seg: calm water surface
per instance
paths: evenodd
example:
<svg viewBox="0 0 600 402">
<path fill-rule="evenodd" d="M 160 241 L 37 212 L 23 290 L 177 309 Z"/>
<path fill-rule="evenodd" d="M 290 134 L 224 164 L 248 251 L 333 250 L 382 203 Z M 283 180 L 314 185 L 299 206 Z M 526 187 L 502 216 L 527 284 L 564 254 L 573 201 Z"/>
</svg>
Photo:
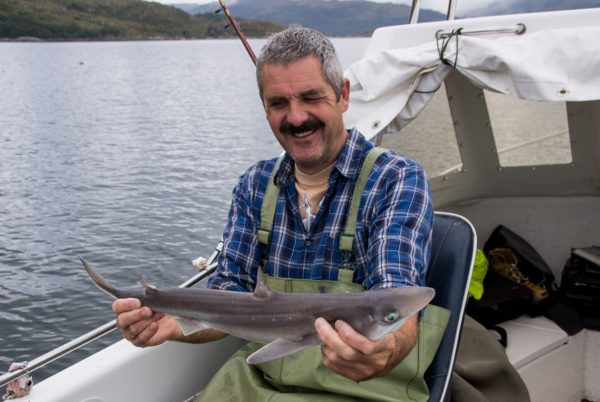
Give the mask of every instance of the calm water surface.
<svg viewBox="0 0 600 402">
<path fill-rule="evenodd" d="M 117 285 L 133 285 L 144 275 L 159 286 L 177 285 L 194 273 L 191 260 L 201 255 L 208 256 L 220 237 L 228 209 L 231 192 L 238 176 L 254 161 L 276 155 L 280 148 L 267 126 L 255 86 L 253 65 L 236 40 L 212 41 L 80 43 L 0 43 L 0 259 L 0 373 L 12 362 L 32 359 L 114 318 L 110 311 L 111 299 L 92 285 L 77 259 L 84 256 Z M 366 47 L 367 39 L 334 39 L 345 67 L 360 57 Z M 119 338 L 116 333 L 104 338 L 101 342 L 35 373 L 36 381 Z M 256 50 L 264 41 L 253 41 Z"/>
</svg>

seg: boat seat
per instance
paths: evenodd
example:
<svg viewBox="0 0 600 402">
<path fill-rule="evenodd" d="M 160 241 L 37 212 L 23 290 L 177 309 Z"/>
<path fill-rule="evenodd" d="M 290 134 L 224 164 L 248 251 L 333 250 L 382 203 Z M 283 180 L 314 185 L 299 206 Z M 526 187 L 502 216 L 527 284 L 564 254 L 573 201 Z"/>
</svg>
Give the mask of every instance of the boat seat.
<svg viewBox="0 0 600 402">
<path fill-rule="evenodd" d="M 586 353 L 585 346 L 586 335 L 584 331 L 570 337 L 552 321 L 544 317 L 537 317 L 521 316 L 516 319 L 498 324 L 507 331 L 507 343 L 506 353 L 509 360 L 516 369 L 527 387 L 532 402 L 573 402 L 582 400 L 583 396 Z M 547 379 L 560 379 L 560 381 L 551 381 Z"/>
<path fill-rule="evenodd" d="M 435 212 L 434 217 L 431 257 L 425 281 L 427 286 L 433 287 L 437 293 L 431 303 L 449 309 L 451 313 L 447 329 L 432 363 L 425 373 L 425 377 L 429 390 L 429 401 L 436 402 L 449 400 L 448 386 L 453 368 L 461 332 L 469 285 L 476 247 L 476 234 L 474 228 L 468 220 L 459 215 L 441 212 Z"/>
<path fill-rule="evenodd" d="M 516 319 L 499 324 L 498 325 L 506 330 L 508 343 L 506 349 L 506 353 L 508 358 L 511 363 L 517 370 L 529 363 L 569 342 L 568 334 L 564 331 L 554 322 L 544 317 L 535 317 L 521 316 Z"/>
</svg>

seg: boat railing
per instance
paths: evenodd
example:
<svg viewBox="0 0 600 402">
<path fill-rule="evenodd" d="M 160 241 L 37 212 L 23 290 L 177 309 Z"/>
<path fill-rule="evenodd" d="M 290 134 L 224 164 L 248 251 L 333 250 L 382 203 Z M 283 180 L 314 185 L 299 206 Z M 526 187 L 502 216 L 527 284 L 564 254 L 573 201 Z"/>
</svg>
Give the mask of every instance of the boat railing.
<svg viewBox="0 0 600 402">
<path fill-rule="evenodd" d="M 110 333 L 116 329 L 116 320 L 112 320 L 81 336 L 56 348 L 55 349 L 32 360 L 22 367 L 18 369 L 4 374 L 0 376 L 0 388 L 23 375 L 34 372 L 36 370 L 83 347 L 88 344 Z M 210 275 L 215 269 L 217 265 L 217 259 L 222 249 L 222 241 L 220 241 L 211 255 L 208 259 L 201 259 L 195 260 L 194 264 L 199 268 L 199 272 L 181 284 L 179 288 L 191 287 Z"/>
<path fill-rule="evenodd" d="M 462 29 L 450 32 L 446 32 L 440 31 L 436 33 L 436 39 L 446 39 L 450 37 L 454 36 L 458 34 L 467 36 L 474 35 L 501 34 L 513 34 L 520 35 L 526 32 L 526 26 L 521 23 L 514 26 L 502 27 L 498 27 L 482 29 Z"/>
</svg>

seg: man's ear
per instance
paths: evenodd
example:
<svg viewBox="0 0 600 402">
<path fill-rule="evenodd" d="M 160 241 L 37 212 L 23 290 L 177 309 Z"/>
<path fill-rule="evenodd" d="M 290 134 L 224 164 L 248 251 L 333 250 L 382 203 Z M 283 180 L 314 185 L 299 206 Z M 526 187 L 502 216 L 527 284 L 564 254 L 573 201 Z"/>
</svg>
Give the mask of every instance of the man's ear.
<svg viewBox="0 0 600 402">
<path fill-rule="evenodd" d="M 348 79 L 344 79 L 343 82 L 341 94 L 340 99 L 340 105 L 342 112 L 348 111 L 349 103 L 350 87 L 350 83 Z"/>
</svg>

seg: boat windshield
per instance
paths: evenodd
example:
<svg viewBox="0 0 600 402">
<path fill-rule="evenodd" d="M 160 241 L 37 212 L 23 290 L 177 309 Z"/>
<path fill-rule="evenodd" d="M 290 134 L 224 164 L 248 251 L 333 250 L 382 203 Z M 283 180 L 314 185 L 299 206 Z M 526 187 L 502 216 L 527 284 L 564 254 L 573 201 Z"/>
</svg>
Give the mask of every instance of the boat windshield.
<svg viewBox="0 0 600 402">
<path fill-rule="evenodd" d="M 485 90 L 484 93 L 495 142 L 500 165 L 504 167 L 515 166 L 535 166 L 557 164 L 568 164 L 572 162 L 571 147 L 568 128 L 566 102 L 535 101 L 526 100 L 499 94 Z"/>
<path fill-rule="evenodd" d="M 462 162 L 450 112 L 445 89 L 443 84 L 417 118 L 401 129 L 401 133 L 397 133 L 390 125 L 387 133 L 382 136 L 381 146 L 392 149 L 409 156 L 423 166 L 429 177 L 434 177 L 462 170 Z"/>
</svg>

